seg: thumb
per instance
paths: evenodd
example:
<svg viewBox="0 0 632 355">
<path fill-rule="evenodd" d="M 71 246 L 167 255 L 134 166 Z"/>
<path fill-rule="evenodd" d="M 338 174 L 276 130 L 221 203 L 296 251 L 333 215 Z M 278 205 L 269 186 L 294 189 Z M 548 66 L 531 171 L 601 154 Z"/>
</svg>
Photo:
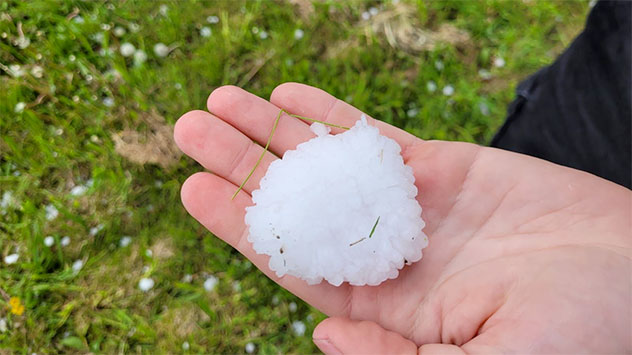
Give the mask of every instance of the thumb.
<svg viewBox="0 0 632 355">
<path fill-rule="evenodd" d="M 327 355 L 352 354 L 417 354 L 417 346 L 413 342 L 394 332 L 388 331 L 375 323 L 370 321 L 354 321 L 349 319 L 333 317 L 325 320 L 318 325 L 313 333 L 313 340 L 320 350 Z"/>
</svg>

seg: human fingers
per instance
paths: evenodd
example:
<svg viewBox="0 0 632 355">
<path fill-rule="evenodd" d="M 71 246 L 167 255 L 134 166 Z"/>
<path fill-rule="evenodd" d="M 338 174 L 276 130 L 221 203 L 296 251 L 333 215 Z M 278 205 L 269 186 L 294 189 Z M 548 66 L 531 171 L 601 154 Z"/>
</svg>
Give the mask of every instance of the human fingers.
<svg viewBox="0 0 632 355">
<path fill-rule="evenodd" d="M 238 186 L 243 182 L 252 170 L 263 153 L 261 162 L 243 187 L 246 192 L 250 193 L 259 187 L 259 182 L 264 175 L 270 163 L 277 159 L 271 152 L 264 152 L 264 148 L 255 143 L 238 130 L 210 113 L 204 111 L 196 110 L 184 114 L 176 123 L 174 131 L 174 139 L 180 149 L 186 154 L 197 161 L 208 170 Z"/>
<path fill-rule="evenodd" d="M 278 114 L 281 109 L 266 100 L 235 86 L 222 86 L 211 93 L 207 101 L 207 105 L 210 112 L 242 132 L 253 140 L 264 146 L 267 141 L 276 120 Z M 270 144 L 270 151 L 281 157 L 285 151 L 293 149 L 299 144 L 316 136 L 310 130 L 308 125 L 302 121 L 283 113 L 279 120 Z"/>
</svg>

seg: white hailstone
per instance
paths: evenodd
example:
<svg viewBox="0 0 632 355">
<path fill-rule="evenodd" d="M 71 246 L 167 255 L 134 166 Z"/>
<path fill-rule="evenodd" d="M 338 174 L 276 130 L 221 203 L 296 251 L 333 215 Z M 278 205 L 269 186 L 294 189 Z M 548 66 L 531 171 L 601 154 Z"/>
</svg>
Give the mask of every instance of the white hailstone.
<svg viewBox="0 0 632 355">
<path fill-rule="evenodd" d="M 372 16 L 376 16 L 378 14 L 379 10 L 375 7 L 371 7 L 369 10 L 369 14 Z"/>
<path fill-rule="evenodd" d="M 14 112 L 16 113 L 20 113 L 23 112 L 26 106 L 26 103 L 22 102 L 18 102 L 15 106 L 14 108 Z"/>
<path fill-rule="evenodd" d="M 252 193 L 254 205 L 246 208 L 245 222 L 249 229 L 248 239 L 256 253 L 270 256 L 269 267 L 280 277 L 287 274 L 301 278 L 309 284 L 317 284 L 324 279 L 336 287 L 347 281 L 352 285 L 377 285 L 388 279 L 396 278 L 405 263 L 409 264 L 421 260 L 423 248 L 427 246 L 427 238 L 422 231 L 425 225 L 421 217 L 422 208 L 416 198 L 417 192 L 411 167 L 405 165 L 401 155 L 401 147 L 393 140 L 380 134 L 378 128 L 369 125 L 363 114 L 351 129 L 339 134 L 319 136 L 297 146 L 295 150 L 287 151 L 281 159 L 272 163 L 260 183 L 260 188 Z"/>
<path fill-rule="evenodd" d="M 294 33 L 294 38 L 298 40 L 302 39 L 304 36 L 304 31 L 301 29 L 296 29 Z"/>
<path fill-rule="evenodd" d="M 122 44 L 120 48 L 120 52 L 124 57 L 128 57 L 133 55 L 135 53 L 136 49 L 134 45 L 130 43 L 126 42 Z"/>
<path fill-rule="evenodd" d="M 450 85 L 446 85 L 442 90 L 443 95 L 448 96 L 450 96 L 454 94 L 454 87 Z"/>
<path fill-rule="evenodd" d="M 59 215 L 59 211 L 58 210 L 54 205 L 50 204 L 49 204 L 45 206 L 46 219 L 50 221 L 54 219 Z"/>
<path fill-rule="evenodd" d="M 50 247 L 54 244 L 54 237 L 50 236 L 48 236 L 44 238 L 44 242 L 45 246 Z"/>
<path fill-rule="evenodd" d="M 18 261 L 19 257 L 20 256 L 16 253 L 12 254 L 11 254 L 4 257 L 4 262 L 9 265 L 12 264 L 13 264 Z"/>
<path fill-rule="evenodd" d="M 212 33 L 211 27 L 205 26 L 200 29 L 200 35 L 203 37 L 210 37 Z"/>
<path fill-rule="evenodd" d="M 78 24 L 83 24 L 85 21 L 83 17 L 81 16 L 77 16 L 73 18 L 73 21 Z"/>
<path fill-rule="evenodd" d="M 5 333 L 8 329 L 7 322 L 6 323 L 6 318 L 2 317 L 4 318 L 0 318 L 0 331 L 1 333 Z"/>
<path fill-rule="evenodd" d="M 276 295 L 272 297 L 271 301 L 273 305 L 278 305 L 280 302 L 280 300 L 278 296 Z"/>
<path fill-rule="evenodd" d="M 232 288 L 234 292 L 240 292 L 242 288 L 241 289 L 241 285 L 239 281 L 234 281 L 232 284 Z"/>
<path fill-rule="evenodd" d="M 302 336 L 305 334 L 306 328 L 305 324 L 301 321 L 297 320 L 292 323 L 291 326 L 296 336 Z"/>
<path fill-rule="evenodd" d="M 493 62 L 494 66 L 500 68 L 504 67 L 505 65 L 505 60 L 501 57 L 496 57 Z"/>
<path fill-rule="evenodd" d="M 36 78 L 41 78 L 43 75 L 44 71 L 42 67 L 38 65 L 34 65 L 31 70 L 31 74 Z"/>
<path fill-rule="evenodd" d="M 488 116 L 490 115 L 490 110 L 486 103 L 482 102 L 478 104 L 481 114 Z"/>
<path fill-rule="evenodd" d="M 331 132 L 331 128 L 330 127 L 318 122 L 315 122 L 310 125 L 310 131 L 316 135 L 317 136 L 324 136 L 330 133 Z"/>
<path fill-rule="evenodd" d="M 116 37 L 120 37 L 124 36 L 126 32 L 125 28 L 118 26 L 114 28 L 113 33 Z"/>
<path fill-rule="evenodd" d="M 169 10 L 167 5 L 163 4 L 159 6 L 159 11 L 161 15 L 166 16 L 168 14 L 168 10 Z"/>
<path fill-rule="evenodd" d="M 439 71 L 443 70 L 444 68 L 444 63 L 440 60 L 436 60 L 434 64 L 435 68 Z"/>
<path fill-rule="evenodd" d="M 61 136 L 64 132 L 63 128 L 56 128 L 54 133 L 56 134 L 54 135 Z"/>
<path fill-rule="evenodd" d="M 182 88 L 182 84 L 180 83 L 176 83 L 175 82 L 174 87 L 177 90 L 181 90 Z"/>
<path fill-rule="evenodd" d="M 313 316 L 314 315 L 311 314 L 307 315 L 306 320 L 311 323 L 312 321 L 313 323 Z"/>
<path fill-rule="evenodd" d="M 246 353 L 251 354 L 255 351 L 256 347 L 255 346 L 252 342 L 248 342 L 245 346 L 245 349 Z"/>
<path fill-rule="evenodd" d="M 366 11 L 361 14 L 361 18 L 364 20 L 369 20 L 371 16 L 369 12 L 367 11 Z"/>
<path fill-rule="evenodd" d="M 69 245 L 71 240 L 69 236 L 65 236 L 61 239 L 60 244 L 63 247 L 65 247 Z"/>
<path fill-rule="evenodd" d="M 119 243 L 120 247 L 126 247 L 132 242 L 132 238 L 129 236 L 124 236 L 120 239 Z"/>
<path fill-rule="evenodd" d="M 72 264 L 72 270 L 76 273 L 77 273 L 83 268 L 84 264 L 83 260 L 79 259 Z"/>
<path fill-rule="evenodd" d="M 12 64 L 10 65 L 9 66 L 9 74 L 13 76 L 14 77 L 19 77 L 23 76 L 25 72 L 21 67 L 20 65 L 16 64 Z"/>
<path fill-rule="evenodd" d="M 416 117 L 419 112 L 420 111 L 416 108 L 412 108 L 408 110 L 407 111 L 407 116 L 410 118 Z"/>
<path fill-rule="evenodd" d="M 166 57 L 169 53 L 170 52 L 169 47 L 162 43 L 158 43 L 154 45 L 153 49 L 155 54 L 159 57 Z"/>
<path fill-rule="evenodd" d="M 103 32 L 99 32 L 93 35 L 92 34 L 92 39 L 96 41 L 96 42 L 103 43 L 105 36 Z"/>
<path fill-rule="evenodd" d="M 88 187 L 87 187 L 83 185 L 77 185 L 70 190 L 70 194 L 73 196 L 80 196 L 86 193 L 87 190 L 88 192 Z"/>
<path fill-rule="evenodd" d="M 31 42 L 29 38 L 27 37 L 22 36 L 17 39 L 16 44 L 20 49 L 24 49 L 28 47 L 29 46 Z"/>
<path fill-rule="evenodd" d="M 72 55 L 68 55 L 70 56 L 68 57 L 71 62 L 74 62 L 76 60 L 76 56 L 71 54 Z"/>
<path fill-rule="evenodd" d="M 138 286 L 141 291 L 146 292 L 150 290 L 150 289 L 154 287 L 154 280 L 150 278 L 142 278 L 139 282 Z"/>
<path fill-rule="evenodd" d="M 163 182 L 160 180 L 155 180 L 154 185 L 156 186 L 154 187 L 161 188 L 163 186 Z"/>
<path fill-rule="evenodd" d="M 90 236 L 94 236 L 100 232 L 104 227 L 104 225 L 102 224 L 100 224 L 96 226 L 91 228 L 89 232 Z"/>
<path fill-rule="evenodd" d="M 86 81 L 88 82 L 92 82 L 93 78 L 93 76 L 89 74 L 88 73 L 85 77 Z"/>
<path fill-rule="evenodd" d="M 150 268 L 150 266 L 146 265 L 144 267 L 143 265 L 142 272 L 144 274 L 146 273 L 149 272 Z"/>
<path fill-rule="evenodd" d="M 72 101 L 75 102 L 79 102 L 80 100 L 79 96 L 75 95 L 72 97 Z"/>
<path fill-rule="evenodd" d="M 1 36 L 0 34 L 0 37 L 5 38 L 9 37 L 7 36 L 9 35 L 5 32 L 2 32 Z"/>
<path fill-rule="evenodd" d="M 135 33 L 139 31 L 140 30 L 140 26 L 136 23 L 130 23 L 128 26 L 130 32 Z"/>
<path fill-rule="evenodd" d="M 213 276 L 209 276 L 205 281 L 203 285 L 206 291 L 208 292 L 213 291 L 216 286 L 218 282 L 218 280 L 217 278 Z"/>
<path fill-rule="evenodd" d="M 211 24 L 215 24 L 219 22 L 219 17 L 217 16 L 211 15 L 206 18 L 206 21 Z"/>
<path fill-rule="evenodd" d="M 147 55 L 145 51 L 139 49 L 134 52 L 134 57 L 133 57 L 135 66 L 138 66 L 144 63 L 147 59 Z"/>
<path fill-rule="evenodd" d="M 267 31 L 264 30 L 259 33 L 259 37 L 262 39 L 267 39 L 268 37 L 268 35 Z"/>
<path fill-rule="evenodd" d="M 257 34 L 259 32 L 259 28 L 255 26 L 251 28 L 251 32 L 254 34 Z"/>
<path fill-rule="evenodd" d="M 291 302 L 288 307 L 290 312 L 296 312 L 297 308 L 297 304 L 295 302 Z"/>
<path fill-rule="evenodd" d="M 5 191 L 2 196 L 2 198 L 0 201 L 0 207 L 2 210 L 6 210 L 6 209 L 14 204 L 13 192 L 9 191 Z"/>
<path fill-rule="evenodd" d="M 192 275 L 190 274 L 185 274 L 182 279 L 182 281 L 186 283 L 190 283 L 192 280 Z"/>
<path fill-rule="evenodd" d="M 114 100 L 112 99 L 113 98 L 107 97 L 102 100 L 103 104 L 107 107 L 113 107 L 114 105 Z"/>
<path fill-rule="evenodd" d="M 433 81 L 428 81 L 426 87 L 429 92 L 435 92 L 437 88 L 437 84 Z"/>
<path fill-rule="evenodd" d="M 490 71 L 485 69 L 480 69 L 478 72 L 479 77 L 484 80 L 490 80 L 492 77 L 492 75 Z"/>
<path fill-rule="evenodd" d="M 190 343 L 189 345 L 188 341 L 184 341 L 182 344 L 182 349 L 185 350 L 185 351 L 190 349 Z"/>
<path fill-rule="evenodd" d="M 150 258 L 154 255 L 153 254 L 152 250 L 148 249 L 146 249 L 145 254 L 145 256 Z"/>
</svg>

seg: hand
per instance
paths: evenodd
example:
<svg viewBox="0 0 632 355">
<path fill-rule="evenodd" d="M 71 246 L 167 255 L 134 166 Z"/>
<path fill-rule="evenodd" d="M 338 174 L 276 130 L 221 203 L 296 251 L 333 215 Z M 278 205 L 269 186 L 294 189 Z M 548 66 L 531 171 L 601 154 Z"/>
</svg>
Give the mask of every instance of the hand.
<svg viewBox="0 0 632 355">
<path fill-rule="evenodd" d="M 268 152 L 250 180 L 232 202 L 231 196 L 258 160 L 280 108 L 295 114 L 350 127 L 360 116 L 360 111 L 322 91 L 302 84 L 286 83 L 274 89 L 269 102 L 236 87 L 228 86 L 217 88 L 208 99 L 208 111 L 190 111 L 175 126 L 175 140 L 182 150 L 212 172 L 194 174 L 182 186 L 182 201 L 188 212 L 213 233 L 240 251 L 270 278 L 331 317 L 318 325 L 312 337 L 324 353 L 461 353 L 465 352 L 564 353 L 619 353 L 632 351 L 631 211 L 632 193 L 627 189 L 589 174 L 522 155 L 465 143 L 422 140 L 386 123 L 370 119 L 370 123 L 400 144 L 405 163 L 413 168 L 430 243 L 422 260 L 401 270 L 399 277 L 375 287 L 332 286 L 325 282 L 312 286 L 292 276 L 277 277 L 268 268 L 268 256 L 256 254 L 247 240 L 248 231 L 244 223 L 245 207 L 251 204 L 250 194 L 264 175 L 269 164 L 286 151 L 313 137 L 306 122 L 284 115 L 279 123 Z"/>
</svg>

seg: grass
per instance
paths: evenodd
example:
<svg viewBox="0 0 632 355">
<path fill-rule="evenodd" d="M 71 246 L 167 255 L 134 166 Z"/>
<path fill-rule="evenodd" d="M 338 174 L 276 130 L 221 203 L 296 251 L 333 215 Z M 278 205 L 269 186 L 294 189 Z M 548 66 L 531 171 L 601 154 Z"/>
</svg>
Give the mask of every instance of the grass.
<svg viewBox="0 0 632 355">
<path fill-rule="evenodd" d="M 86 352 L 191 352 L 244 353 L 246 343 L 253 342 L 258 353 L 315 353 L 310 336 L 314 326 L 325 317 L 264 277 L 248 261 L 213 236 L 186 214 L 179 202 L 179 187 L 186 177 L 202 168 L 173 149 L 169 134 L 175 120 L 187 110 L 204 108 L 207 96 L 215 87 L 234 83 L 267 98 L 274 87 L 285 81 L 298 81 L 320 87 L 376 117 L 425 138 L 487 143 L 503 120 L 517 81 L 552 61 L 580 30 L 588 10 L 587 2 L 491 1 L 410 2 L 415 26 L 435 31 L 447 22 L 469 33 L 469 39 L 460 45 L 439 44 L 430 51 L 412 52 L 399 42 L 394 47 L 361 16 L 372 5 L 385 12 L 403 4 L 369 2 L 299 1 L 300 6 L 283 1 L 164 2 L 0 1 L 0 247 L 1 257 L 18 253 L 17 262 L 0 266 L 0 348 L 19 353 Z M 119 47 L 126 42 L 145 52 L 147 59 L 122 56 Z M 137 286 L 142 277 L 152 277 L 156 286 L 144 293 Z M 293 333 L 291 323 L 303 321 L 307 329 L 303 336 Z M 212 291 L 205 290 L 203 283 L 211 275 L 220 281 Z M 165 57 L 153 53 L 157 42 L 167 45 L 169 53 Z M 122 236 L 131 236 L 130 246 L 119 246 Z M 52 248 L 44 245 L 46 235 L 55 238 Z M 451 97 L 441 93 L 446 86 L 454 88 Z M 19 311 L 11 297 L 18 298 L 25 312 Z M 505 60 L 503 67 L 492 66 L 497 57 Z M 64 236 L 71 237 L 68 246 L 59 245 Z M 303 31 L 303 38 L 295 38 L 297 28 Z"/>
</svg>

